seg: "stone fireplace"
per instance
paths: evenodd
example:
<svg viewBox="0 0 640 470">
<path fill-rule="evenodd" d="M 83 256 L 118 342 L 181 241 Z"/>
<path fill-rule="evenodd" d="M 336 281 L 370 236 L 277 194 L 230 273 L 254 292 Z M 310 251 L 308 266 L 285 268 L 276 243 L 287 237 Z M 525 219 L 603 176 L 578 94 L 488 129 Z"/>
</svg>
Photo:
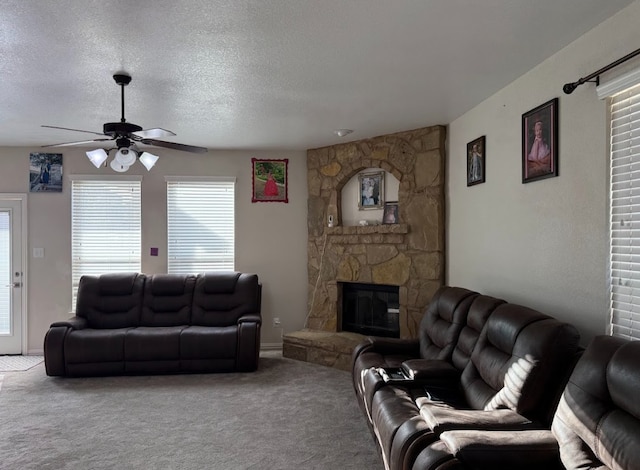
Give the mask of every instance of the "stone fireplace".
<svg viewBox="0 0 640 470">
<path fill-rule="evenodd" d="M 342 331 L 341 315 L 342 305 L 342 283 L 358 283 L 397 286 L 399 337 L 404 338 L 416 337 L 420 320 L 430 299 L 443 282 L 444 266 L 444 198 L 445 130 L 444 126 L 434 126 L 307 151 L 308 186 L 308 311 L 304 329 L 283 335 L 283 356 L 318 363 L 348 370 L 352 348 L 365 337 L 361 334 Z M 341 190 L 353 176 L 368 168 L 378 168 L 394 176 L 399 182 L 398 197 L 399 223 L 390 225 L 344 226 L 341 220 Z M 328 227 L 329 215 L 333 217 L 334 227 Z"/>
</svg>

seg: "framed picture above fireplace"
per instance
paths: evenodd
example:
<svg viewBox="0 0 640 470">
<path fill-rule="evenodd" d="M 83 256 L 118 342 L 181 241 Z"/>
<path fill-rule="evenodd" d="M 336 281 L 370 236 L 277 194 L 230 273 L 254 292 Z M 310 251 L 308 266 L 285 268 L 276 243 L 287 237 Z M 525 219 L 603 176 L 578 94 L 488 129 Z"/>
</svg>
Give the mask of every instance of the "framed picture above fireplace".
<svg viewBox="0 0 640 470">
<path fill-rule="evenodd" d="M 384 207 L 384 180 L 385 172 L 381 171 L 377 172 L 360 173 L 358 176 L 359 185 L 358 200 L 358 206 L 359 210 L 381 209 Z"/>
</svg>

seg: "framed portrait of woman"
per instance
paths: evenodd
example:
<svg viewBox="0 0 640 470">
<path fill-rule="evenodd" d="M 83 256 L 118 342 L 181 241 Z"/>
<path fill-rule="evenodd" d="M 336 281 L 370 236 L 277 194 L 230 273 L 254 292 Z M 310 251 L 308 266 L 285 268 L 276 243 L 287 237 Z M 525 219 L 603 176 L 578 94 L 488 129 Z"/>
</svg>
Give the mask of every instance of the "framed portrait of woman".
<svg viewBox="0 0 640 470">
<path fill-rule="evenodd" d="M 361 173 L 358 176 L 359 185 L 358 198 L 358 210 L 381 209 L 384 207 L 384 171 L 377 172 Z"/>
<path fill-rule="evenodd" d="M 288 159 L 277 160 L 252 158 L 252 183 L 253 188 L 252 195 L 252 202 L 281 202 L 288 203 Z"/>
<path fill-rule="evenodd" d="M 551 177 L 558 176 L 558 98 L 555 98 L 527 112 L 522 115 L 522 183 L 527 183 Z"/>
<path fill-rule="evenodd" d="M 472 141 L 467 144 L 467 186 L 472 186 L 485 182 L 485 152 L 486 150 L 485 135 Z"/>
</svg>

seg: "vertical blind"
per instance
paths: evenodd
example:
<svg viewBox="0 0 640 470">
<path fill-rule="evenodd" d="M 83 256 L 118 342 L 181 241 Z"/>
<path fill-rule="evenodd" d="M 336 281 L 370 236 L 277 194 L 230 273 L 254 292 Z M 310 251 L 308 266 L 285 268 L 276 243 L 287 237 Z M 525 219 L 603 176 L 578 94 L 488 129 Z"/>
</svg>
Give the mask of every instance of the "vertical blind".
<svg viewBox="0 0 640 470">
<path fill-rule="evenodd" d="M 72 302 L 74 312 L 78 285 L 81 275 L 97 275 L 113 272 L 141 272 L 141 182 L 128 180 L 73 180 L 72 185 Z"/>
<path fill-rule="evenodd" d="M 235 269 L 235 181 L 231 179 L 220 179 L 211 181 L 167 181 L 168 255 L 168 272 L 176 274 L 194 274 L 210 271 L 226 271 Z"/>
<path fill-rule="evenodd" d="M 640 84 L 610 97 L 611 126 L 610 211 L 610 314 L 611 334 L 629 339 L 640 339 Z"/>
<path fill-rule="evenodd" d="M 6 211 L 0 211 L 0 335 L 6 335 L 11 333 L 11 302 L 12 288 L 7 286 L 11 283 L 11 221 L 10 212 Z"/>
</svg>

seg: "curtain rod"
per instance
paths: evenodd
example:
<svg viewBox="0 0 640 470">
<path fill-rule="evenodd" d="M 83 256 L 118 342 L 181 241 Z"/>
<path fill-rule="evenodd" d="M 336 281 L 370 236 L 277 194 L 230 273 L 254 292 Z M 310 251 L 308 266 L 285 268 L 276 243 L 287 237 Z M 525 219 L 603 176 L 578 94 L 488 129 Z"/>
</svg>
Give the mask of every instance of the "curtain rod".
<svg viewBox="0 0 640 470">
<path fill-rule="evenodd" d="M 581 78 L 575 82 L 565 84 L 563 87 L 564 94 L 570 94 L 579 86 L 587 82 L 591 81 L 595 76 L 595 81 L 596 85 L 599 85 L 599 75 L 623 63 L 639 54 L 640 54 L 640 49 L 637 49 L 629 54 L 617 60 L 585 77 Z"/>
</svg>

